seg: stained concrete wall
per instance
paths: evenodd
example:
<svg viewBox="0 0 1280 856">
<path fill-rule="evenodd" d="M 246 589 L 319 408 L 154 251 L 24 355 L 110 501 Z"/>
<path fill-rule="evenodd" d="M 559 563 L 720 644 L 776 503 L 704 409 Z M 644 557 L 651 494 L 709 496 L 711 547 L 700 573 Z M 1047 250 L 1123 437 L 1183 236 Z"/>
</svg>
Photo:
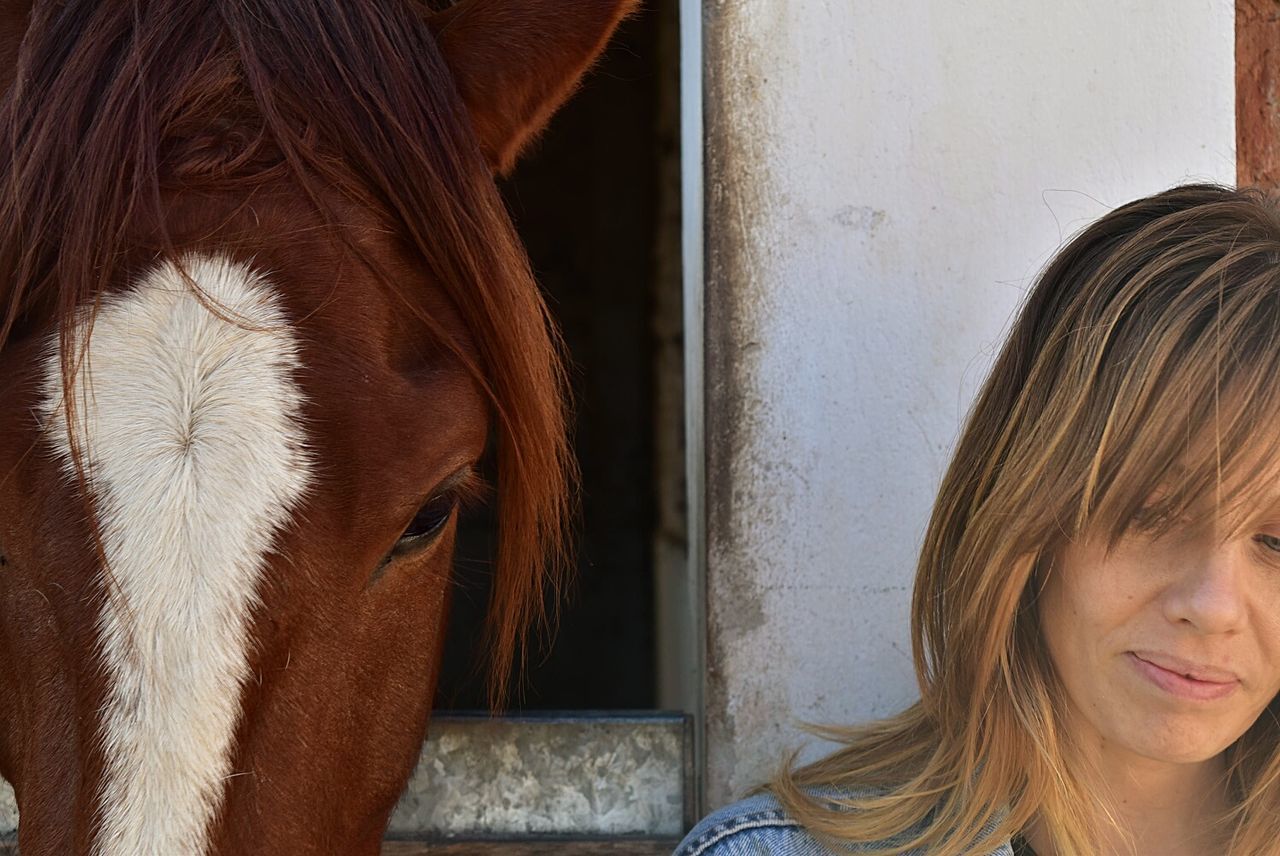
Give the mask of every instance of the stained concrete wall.
<svg viewBox="0 0 1280 856">
<path fill-rule="evenodd" d="M 1228 0 L 1066 0 L 1030 4 L 1017 0 L 842 0 L 703 0 L 706 272 L 707 572 L 706 801 L 718 805 L 768 774 L 785 748 L 801 741 L 796 720 L 850 722 L 893 712 L 915 697 L 907 634 L 909 587 L 923 526 L 962 417 L 1017 304 L 1037 271 L 1065 237 L 1112 206 L 1188 179 L 1234 180 L 1233 4 Z"/>
</svg>

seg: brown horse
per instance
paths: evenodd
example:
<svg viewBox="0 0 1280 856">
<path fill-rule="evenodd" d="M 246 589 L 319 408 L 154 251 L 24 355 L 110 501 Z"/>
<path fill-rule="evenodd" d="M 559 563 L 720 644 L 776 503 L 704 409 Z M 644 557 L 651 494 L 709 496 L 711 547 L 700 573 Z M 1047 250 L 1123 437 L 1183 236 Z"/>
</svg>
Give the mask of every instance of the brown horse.
<svg viewBox="0 0 1280 856">
<path fill-rule="evenodd" d="M 447 609 L 455 508 L 476 486 L 475 466 L 488 445 L 494 448 L 499 526 L 489 645 L 495 699 L 556 576 L 571 480 L 557 339 L 494 183 L 575 86 L 635 0 L 465 0 L 441 12 L 408 0 L 42 0 L 0 3 L 0 489 L 0 772 L 18 796 L 22 854 L 376 854 L 389 814 L 415 762 L 426 729 Z"/>
</svg>

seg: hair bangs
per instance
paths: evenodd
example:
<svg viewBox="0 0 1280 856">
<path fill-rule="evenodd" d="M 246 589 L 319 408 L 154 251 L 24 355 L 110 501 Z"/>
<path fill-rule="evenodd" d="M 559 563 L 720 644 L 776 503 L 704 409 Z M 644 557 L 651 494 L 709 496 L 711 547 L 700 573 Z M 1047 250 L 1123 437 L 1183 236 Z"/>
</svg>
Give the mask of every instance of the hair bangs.
<svg viewBox="0 0 1280 856">
<path fill-rule="evenodd" d="M 1280 433 L 1270 427 L 1280 423 L 1280 279 L 1273 262 L 1274 244 L 1259 242 L 1237 247 L 1193 276 L 1180 276 L 1163 265 L 1154 265 L 1169 280 L 1145 299 L 1128 308 L 1129 319 L 1105 345 L 1110 355 L 1099 367 L 1098 392 L 1114 396 L 1103 410 L 1086 486 L 1079 496 L 1076 535 L 1087 529 L 1114 542 L 1135 528 L 1159 536 L 1190 525 L 1214 529 L 1220 537 L 1229 538 L 1280 509 Z M 1134 279 L 1149 279 L 1152 274 L 1145 272 Z"/>
</svg>

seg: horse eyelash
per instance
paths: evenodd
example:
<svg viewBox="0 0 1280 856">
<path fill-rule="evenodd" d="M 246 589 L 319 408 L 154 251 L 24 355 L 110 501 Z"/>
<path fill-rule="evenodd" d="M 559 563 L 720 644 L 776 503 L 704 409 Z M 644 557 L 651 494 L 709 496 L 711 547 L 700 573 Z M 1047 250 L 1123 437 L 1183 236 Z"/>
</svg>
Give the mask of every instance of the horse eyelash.
<svg viewBox="0 0 1280 856">
<path fill-rule="evenodd" d="M 489 500 L 492 492 L 490 484 L 472 466 L 449 490 L 455 494 L 460 511 L 469 511 L 483 504 Z"/>
<path fill-rule="evenodd" d="M 420 510 L 447 496 L 452 502 L 453 514 L 461 514 L 483 503 L 490 491 L 486 482 L 473 467 L 448 482 L 448 486 L 432 494 L 418 506 Z M 386 562 L 395 557 L 395 549 L 388 556 Z M 433 535 L 430 540 L 435 540 Z"/>
</svg>

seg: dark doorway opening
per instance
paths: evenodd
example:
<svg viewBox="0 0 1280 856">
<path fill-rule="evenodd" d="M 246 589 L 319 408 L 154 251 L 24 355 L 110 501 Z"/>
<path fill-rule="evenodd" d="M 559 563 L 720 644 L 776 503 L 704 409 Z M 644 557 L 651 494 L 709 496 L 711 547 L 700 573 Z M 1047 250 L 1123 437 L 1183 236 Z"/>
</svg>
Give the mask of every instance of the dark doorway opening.
<svg viewBox="0 0 1280 856">
<path fill-rule="evenodd" d="M 678 38 L 676 0 L 658 0 L 621 25 L 605 56 L 502 189 L 568 347 L 575 404 L 574 442 L 582 474 L 582 507 L 577 544 L 576 578 L 560 608 L 558 630 L 548 651 L 533 648 L 509 704 L 512 710 L 646 709 L 656 707 L 655 562 L 670 554 L 671 520 L 681 516 L 682 484 L 679 293 Z M 492 514 L 485 510 L 466 516 L 460 525 L 452 612 L 436 706 L 438 710 L 485 708 L 485 679 L 476 671 L 488 585 Z"/>
</svg>

